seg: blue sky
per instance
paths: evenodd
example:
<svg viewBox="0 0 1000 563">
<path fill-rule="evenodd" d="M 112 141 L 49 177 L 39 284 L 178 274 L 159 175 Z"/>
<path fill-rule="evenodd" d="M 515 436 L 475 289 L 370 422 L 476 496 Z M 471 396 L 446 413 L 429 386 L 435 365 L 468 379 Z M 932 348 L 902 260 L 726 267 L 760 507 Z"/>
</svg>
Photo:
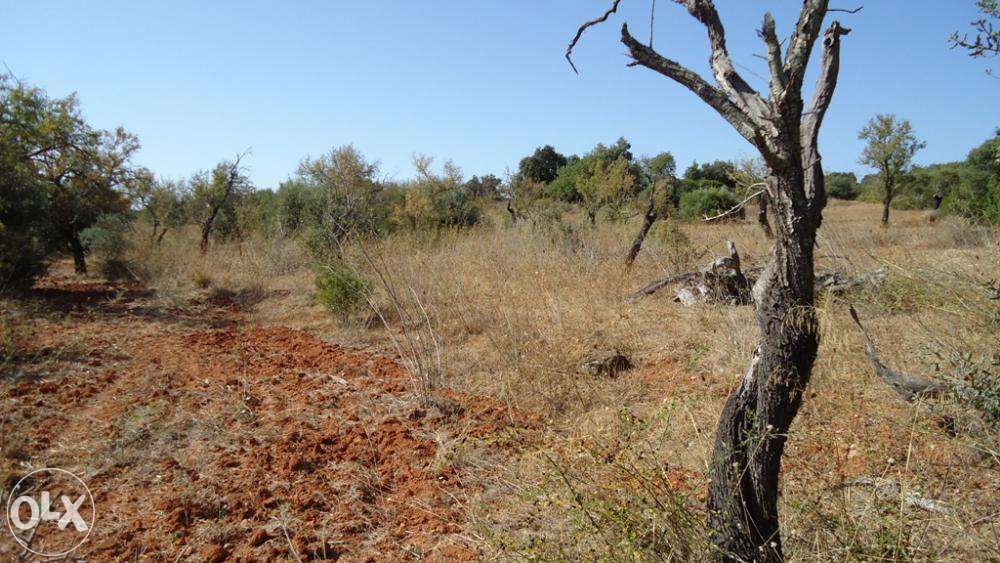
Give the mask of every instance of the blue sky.
<svg viewBox="0 0 1000 563">
<path fill-rule="evenodd" d="M 683 169 L 689 162 L 750 156 L 753 149 L 716 115 L 685 89 L 646 69 L 630 68 L 617 32 L 624 20 L 640 38 L 647 34 L 650 0 L 623 0 L 619 16 L 587 33 L 574 56 L 581 75 L 574 75 L 562 55 L 578 24 L 603 12 L 609 0 L 267 1 L 120 0 L 116 1 L 0 0 L 0 15 L 7 24 L 0 38 L 0 59 L 17 76 L 60 96 L 76 91 L 92 124 L 106 128 L 122 125 L 140 136 L 143 146 L 137 161 L 168 177 L 182 177 L 251 147 L 250 176 L 262 187 L 277 186 L 305 155 L 316 155 L 338 145 L 353 143 L 370 158 L 381 161 L 384 174 L 401 179 L 411 175 L 410 157 L 416 152 L 456 162 L 467 174 L 502 173 L 539 145 L 551 144 L 565 154 L 585 152 L 596 143 L 627 137 L 638 155 L 672 151 Z M 947 35 L 975 18 L 972 0 L 857 0 L 867 5 L 858 15 L 833 14 L 854 31 L 844 39 L 840 85 L 824 126 L 821 143 L 826 170 L 859 170 L 857 130 L 876 112 L 892 112 L 909 119 L 928 146 L 916 159 L 924 163 L 958 160 L 1000 126 L 1000 79 L 985 75 L 986 64 L 948 49 Z M 754 35 L 765 9 L 773 10 L 782 38 L 792 29 L 800 2 L 789 0 L 717 0 L 733 55 L 746 79 L 761 89 L 766 72 L 760 40 Z M 655 48 L 708 75 L 705 30 L 680 7 L 663 0 L 657 4 Z"/>
</svg>

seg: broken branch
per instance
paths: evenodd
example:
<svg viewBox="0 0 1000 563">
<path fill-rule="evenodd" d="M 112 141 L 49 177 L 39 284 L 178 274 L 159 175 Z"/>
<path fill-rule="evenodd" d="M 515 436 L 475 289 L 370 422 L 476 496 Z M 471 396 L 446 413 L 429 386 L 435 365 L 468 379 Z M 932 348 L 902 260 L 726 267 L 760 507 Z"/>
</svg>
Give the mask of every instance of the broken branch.
<svg viewBox="0 0 1000 563">
<path fill-rule="evenodd" d="M 862 333 L 866 348 L 866 352 L 874 368 L 876 375 L 884 381 L 906 401 L 911 402 L 918 398 L 936 395 L 944 390 L 944 384 L 935 381 L 919 377 L 912 376 L 891 370 L 880 361 L 874 343 L 866 329 L 862 325 L 855 308 L 851 305 L 850 310 L 851 317 Z"/>
<path fill-rule="evenodd" d="M 576 74 L 579 74 L 577 68 L 572 59 L 572 52 L 585 30 L 593 26 L 605 22 L 614 13 L 616 13 L 621 0 L 614 0 L 612 6 L 601 16 L 595 19 L 589 21 L 580 26 L 571 42 L 569 44 L 566 51 L 565 56 L 571 67 Z"/>
</svg>

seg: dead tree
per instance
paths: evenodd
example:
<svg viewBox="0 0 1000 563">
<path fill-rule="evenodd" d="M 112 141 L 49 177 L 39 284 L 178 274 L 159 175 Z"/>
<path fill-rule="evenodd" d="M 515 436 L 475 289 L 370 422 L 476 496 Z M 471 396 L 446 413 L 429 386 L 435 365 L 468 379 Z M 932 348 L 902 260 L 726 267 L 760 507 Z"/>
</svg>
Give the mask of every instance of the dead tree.
<svg viewBox="0 0 1000 563">
<path fill-rule="evenodd" d="M 626 272 L 631 268 L 637 256 L 640 251 L 644 241 L 654 223 L 659 218 L 659 214 L 656 208 L 655 197 L 655 183 L 650 189 L 649 201 L 644 216 L 643 222 L 632 244 L 626 257 L 625 266 Z"/>
<path fill-rule="evenodd" d="M 238 155 L 229 166 L 225 180 L 220 192 L 215 194 L 209 198 L 209 211 L 201 226 L 201 230 L 200 251 L 202 255 L 207 253 L 210 238 L 214 227 L 215 221 L 220 211 L 223 207 L 228 202 L 241 179 L 241 175 L 239 165 L 246 152 Z"/>
<path fill-rule="evenodd" d="M 771 75 L 768 95 L 765 99 L 739 75 L 728 52 L 724 28 L 712 0 L 675 0 L 705 27 L 711 48 L 710 64 L 717 85 L 713 85 L 691 69 L 665 57 L 631 35 L 626 24 L 622 26 L 621 39 L 633 60 L 630 66 L 644 66 L 684 86 L 713 108 L 759 151 L 768 168 L 767 189 L 775 237 L 768 263 L 752 290 L 757 322 L 762 336 L 746 372 L 725 404 L 716 433 L 708 503 L 710 528 L 721 559 L 732 561 L 781 561 L 783 556 L 777 507 L 780 465 L 790 425 L 798 412 L 820 343 L 814 305 L 814 248 L 826 198 L 818 140 L 820 128 L 837 84 L 841 37 L 850 32 L 835 20 L 822 34 L 823 21 L 829 9 L 827 0 L 805 0 L 785 53 L 776 33 L 774 17 L 766 13 L 759 33 L 767 48 L 766 58 Z M 802 97 L 803 81 L 814 44 L 821 35 L 822 59 L 818 82 L 808 109 Z M 584 30 L 605 20 L 616 11 L 621 0 L 616 0 L 602 17 L 583 24 L 567 50 L 567 58 Z"/>
</svg>

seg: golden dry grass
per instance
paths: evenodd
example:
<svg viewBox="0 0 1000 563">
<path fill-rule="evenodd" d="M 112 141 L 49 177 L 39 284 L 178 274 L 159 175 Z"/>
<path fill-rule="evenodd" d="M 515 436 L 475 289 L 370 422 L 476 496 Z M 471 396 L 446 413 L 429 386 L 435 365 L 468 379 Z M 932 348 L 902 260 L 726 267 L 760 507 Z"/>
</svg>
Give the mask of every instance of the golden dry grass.
<svg viewBox="0 0 1000 563">
<path fill-rule="evenodd" d="M 700 511 L 716 420 L 724 400 L 743 369 L 758 338 L 751 307 L 706 306 L 684 307 L 659 294 L 631 304 L 623 297 L 654 278 L 702 263 L 728 239 L 735 241 L 746 265 L 763 263 L 768 243 L 752 223 L 680 226 L 691 242 L 686 248 L 649 241 L 631 272 L 623 272 L 623 257 L 635 229 L 634 224 L 602 223 L 592 229 L 576 216 L 558 222 L 506 224 L 499 213 L 487 225 L 437 236 L 402 234 L 348 249 L 349 262 L 370 279 L 386 278 L 374 300 L 388 322 L 388 330 L 370 314 L 344 324 L 313 303 L 313 276 L 305 252 L 293 241 L 252 241 L 214 248 L 206 257 L 196 257 L 190 237 L 180 236 L 144 256 L 154 267 L 157 286 L 168 293 L 194 291 L 197 284 L 262 292 L 250 313 L 254 322 L 304 328 L 338 342 L 377 346 L 402 355 L 447 387 L 488 396 L 541 417 L 542 431 L 512 460 L 483 449 L 463 460 L 481 474 L 481 493 L 465 500 L 473 537 L 491 556 L 552 559 L 591 557 L 611 559 L 693 558 L 705 547 Z M 929 222 L 926 212 L 896 211 L 890 229 L 878 226 L 879 208 L 871 204 L 835 202 L 827 209 L 817 252 L 817 265 L 856 274 L 884 266 L 889 277 L 880 288 L 839 298 L 821 298 L 818 304 L 823 340 L 807 397 L 792 430 L 785 459 L 781 506 L 787 551 L 800 560 L 980 560 L 1000 557 L 998 445 L 995 432 L 980 427 L 948 433 L 941 420 L 965 422 L 968 409 L 947 400 L 913 406 L 899 400 L 873 374 L 860 337 L 846 310 L 854 302 L 874 334 L 885 362 L 900 370 L 926 374 L 937 361 L 945 374 L 956 367 L 941 359 L 967 353 L 987 361 L 1000 355 L 1000 304 L 989 284 L 1000 279 L 1000 238 L 996 230 L 977 228 L 956 220 Z M 576 366 L 590 349 L 613 347 L 627 351 L 637 367 L 612 380 L 579 374 Z M 911 506 L 909 493 L 938 502 L 932 510 Z"/>
</svg>

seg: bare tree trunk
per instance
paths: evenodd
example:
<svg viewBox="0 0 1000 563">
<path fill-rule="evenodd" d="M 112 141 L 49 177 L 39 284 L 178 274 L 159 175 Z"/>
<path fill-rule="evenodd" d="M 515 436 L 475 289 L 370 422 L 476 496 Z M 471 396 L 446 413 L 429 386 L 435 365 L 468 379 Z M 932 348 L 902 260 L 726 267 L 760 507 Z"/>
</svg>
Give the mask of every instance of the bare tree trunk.
<svg viewBox="0 0 1000 563">
<path fill-rule="evenodd" d="M 156 244 L 158 245 L 162 244 L 164 237 L 168 230 L 169 229 L 165 227 L 160 232 L 156 239 Z"/>
<path fill-rule="evenodd" d="M 631 268 L 637 256 L 640 251 L 644 241 L 654 223 L 658 218 L 658 214 L 655 209 L 655 188 L 651 188 L 649 203 L 645 213 L 643 222 L 631 246 L 626 258 L 625 265 L 627 271 Z"/>
<path fill-rule="evenodd" d="M 792 207 L 775 205 L 777 235 L 771 259 L 754 288 L 757 325 L 761 332 L 761 340 L 737 389 L 727 400 L 717 429 L 709 495 L 709 519 L 714 541 L 726 559 L 741 561 L 781 561 L 782 553 L 777 507 L 780 462 L 790 425 L 800 406 L 803 391 L 808 383 L 819 342 L 816 319 L 812 308 L 814 283 L 813 252 L 815 229 L 810 222 L 795 221 Z M 776 194 L 788 189 L 803 190 L 803 177 L 794 171 L 772 181 Z"/>
<path fill-rule="evenodd" d="M 516 224 L 518 218 L 516 210 L 513 207 L 510 199 L 507 200 L 506 208 L 511 218 L 512 224 Z"/>
<path fill-rule="evenodd" d="M 887 170 L 883 171 L 885 193 L 883 203 L 882 221 L 881 219 L 882 226 L 888 226 L 891 202 L 894 196 L 894 179 L 891 173 Z"/>
<path fill-rule="evenodd" d="M 68 241 L 73 255 L 75 272 L 82 275 L 87 273 L 87 267 L 85 253 L 85 249 L 80 239 L 78 234 L 74 233 L 68 236 Z"/>
<path fill-rule="evenodd" d="M 212 209 L 212 211 L 208 219 L 202 223 L 201 236 L 199 248 L 202 255 L 206 255 L 209 245 L 209 239 L 211 235 L 215 217 L 216 217 L 218 211 L 218 207 Z"/>
</svg>

